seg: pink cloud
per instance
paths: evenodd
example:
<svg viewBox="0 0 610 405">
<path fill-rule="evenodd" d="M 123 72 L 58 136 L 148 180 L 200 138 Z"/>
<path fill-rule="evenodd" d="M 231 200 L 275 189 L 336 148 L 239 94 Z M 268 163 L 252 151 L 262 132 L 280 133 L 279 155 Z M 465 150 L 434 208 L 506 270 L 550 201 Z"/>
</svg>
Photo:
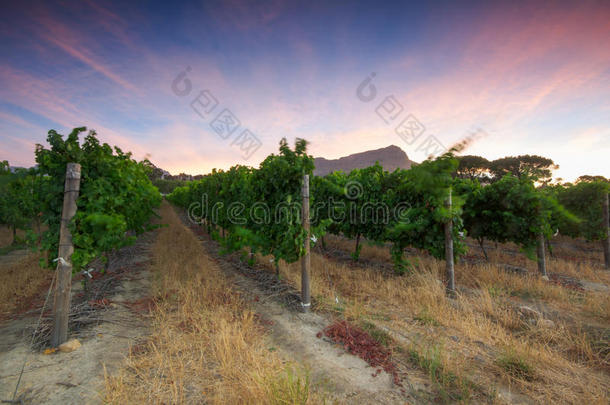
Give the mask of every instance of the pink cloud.
<svg viewBox="0 0 610 405">
<path fill-rule="evenodd" d="M 513 122 L 531 113 L 538 108 L 548 109 L 578 94 L 597 93 L 604 90 L 591 88 L 590 84 L 603 78 L 610 63 L 610 53 L 599 44 L 610 41 L 610 13 L 580 7 L 573 10 L 551 10 L 539 9 L 512 11 L 505 8 L 496 8 L 478 22 L 474 22 L 470 36 L 466 38 L 466 45 L 455 66 L 447 67 L 445 73 L 420 80 L 414 88 L 410 88 L 400 98 L 423 115 L 431 116 L 431 120 L 459 117 L 476 121 L 477 116 L 503 117 Z M 455 38 L 449 37 L 444 40 L 448 43 L 455 43 Z M 433 46 L 430 52 L 437 52 L 438 46 Z M 406 56 L 407 62 L 412 62 L 412 56 Z"/>
<path fill-rule="evenodd" d="M 129 91 L 138 92 L 138 88 L 115 72 L 103 63 L 99 61 L 97 56 L 90 51 L 91 40 L 87 44 L 80 42 L 79 38 L 82 38 L 82 35 L 72 30 L 57 20 L 47 15 L 43 18 L 39 18 L 35 20 L 40 27 L 38 31 L 39 36 L 49 42 L 58 47 L 73 57 L 79 60 L 96 71 L 102 74 L 120 86 Z M 43 28 L 46 32 L 41 32 Z"/>
</svg>

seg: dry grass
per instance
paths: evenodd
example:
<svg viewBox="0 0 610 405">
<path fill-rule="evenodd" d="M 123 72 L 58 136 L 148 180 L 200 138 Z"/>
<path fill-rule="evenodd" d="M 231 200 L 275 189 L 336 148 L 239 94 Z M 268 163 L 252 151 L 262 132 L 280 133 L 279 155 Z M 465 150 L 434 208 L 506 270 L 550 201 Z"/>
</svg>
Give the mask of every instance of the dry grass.
<svg viewBox="0 0 610 405">
<path fill-rule="evenodd" d="M 574 292 L 532 276 L 526 277 L 503 271 L 500 264 L 512 264 L 535 270 L 535 265 L 516 252 L 490 249 L 490 263 L 456 265 L 457 283 L 463 288 L 456 301 L 446 297 L 443 283 L 444 263 L 423 254 L 410 256 L 415 268 L 413 274 L 401 277 L 392 275 L 374 263 L 391 261 L 387 247 L 364 244 L 361 257 L 369 261 L 366 265 L 344 262 L 313 252 L 312 257 L 312 289 L 317 309 L 351 321 L 364 322 L 394 340 L 396 360 L 407 362 L 427 372 L 440 402 L 474 401 L 511 402 L 509 391 L 523 395 L 537 403 L 607 403 L 610 390 L 610 356 L 607 332 L 610 309 L 608 294 Z M 250 311 L 219 270 L 205 255 L 194 236 L 178 222 L 173 213 L 164 206 L 163 214 L 170 227 L 161 231 L 155 252 L 155 267 L 159 297 L 164 297 L 155 312 L 155 334 L 141 354 L 131 356 L 126 370 L 117 377 L 109 378 L 107 400 L 111 402 L 278 402 L 278 398 L 290 398 L 287 403 L 314 402 L 309 385 L 301 372 L 284 367 L 278 357 L 266 351 L 264 332 L 254 320 Z M 551 262 L 551 270 L 607 284 L 608 275 L 587 264 L 577 265 L 557 255 Z M 540 322 L 526 322 L 515 308 L 524 304 L 537 308 L 555 322 L 552 328 Z M 296 287 L 300 286 L 300 265 L 280 265 L 281 276 Z M 330 237 L 325 242 L 335 249 L 351 252 L 353 241 Z M 257 261 L 271 272 L 276 272 L 267 258 L 257 256 Z"/>
<path fill-rule="evenodd" d="M 556 310 L 572 312 L 580 318 L 592 318 L 605 323 L 610 322 L 610 295 L 603 293 L 595 293 L 579 294 L 557 285 L 546 282 L 535 276 L 537 272 L 536 263 L 520 253 L 515 245 L 505 244 L 497 248 L 487 247 L 490 261 L 474 265 L 467 262 L 456 264 L 456 282 L 458 286 L 487 290 L 494 296 L 519 298 L 528 301 L 541 301 L 552 306 Z M 575 263 L 557 258 L 549 260 L 548 267 L 549 272 L 603 284 L 610 287 L 610 273 L 599 268 L 599 256 L 590 243 L 580 240 L 573 240 L 577 246 L 583 245 L 581 252 L 594 252 L 590 255 L 597 257 L 597 263 L 588 255 L 589 264 L 582 262 Z M 367 260 L 391 263 L 391 257 L 388 248 L 364 243 L 360 257 Z M 423 252 L 407 258 L 419 269 L 429 269 L 440 266 L 436 272 L 442 277 L 442 264 Z M 334 236 L 327 236 L 327 246 L 349 252 L 353 247 L 352 241 Z M 509 264 L 525 268 L 532 273 L 532 277 L 525 277 L 504 271 L 503 264 Z M 565 236 L 555 249 L 556 255 L 564 249 L 571 250 Z"/>
<path fill-rule="evenodd" d="M 478 386 L 489 387 L 483 394 L 492 396 L 509 386 L 539 403 L 576 403 L 584 400 L 593 403 L 608 403 L 610 361 L 607 336 L 592 338 L 590 328 L 599 325 L 607 330 L 610 303 L 607 294 L 576 293 L 534 277 L 525 277 L 502 271 L 496 264 L 456 265 L 457 284 L 468 288 L 456 301 L 446 298 L 443 283 L 444 263 L 423 255 L 417 257 L 416 271 L 412 275 L 401 277 L 391 275 L 377 268 L 341 262 L 313 253 L 312 258 L 312 290 L 319 308 L 349 319 L 366 320 L 390 331 L 403 345 L 407 354 L 419 349 L 419 360 L 441 345 L 444 354 L 434 359 L 445 374 L 454 376 L 458 381 L 476 381 Z M 548 328 L 539 323 L 530 324 L 521 318 L 516 308 L 524 303 L 541 309 L 553 318 L 556 326 Z M 371 260 L 389 260 L 389 253 L 386 247 L 364 245 L 361 257 Z M 300 271 L 298 264 L 281 266 L 281 276 L 298 286 Z M 336 248 L 352 247 L 350 241 L 330 240 L 326 243 Z M 463 400 L 478 393 L 464 390 L 458 398 Z M 260 264 L 269 262 L 260 258 Z"/>
<path fill-rule="evenodd" d="M 106 377 L 105 401 L 111 403 L 264 403 L 303 404 L 315 401 L 305 372 L 289 364 L 285 364 L 277 353 L 269 350 L 265 332 L 252 311 L 219 268 L 206 254 L 194 234 L 184 226 L 168 203 L 161 207 L 162 221 L 170 226 L 160 229 L 153 251 L 154 293 L 157 304 L 152 313 L 152 335 L 148 341 L 133 349 L 124 368 L 116 375 Z"/>
<path fill-rule="evenodd" d="M 0 256 L 0 318 L 3 318 L 26 306 L 29 301 L 34 298 L 40 293 L 42 288 L 49 283 L 52 276 L 52 271 L 39 267 L 39 255 L 34 253 L 26 253 L 25 255 L 17 257 Z"/>
</svg>

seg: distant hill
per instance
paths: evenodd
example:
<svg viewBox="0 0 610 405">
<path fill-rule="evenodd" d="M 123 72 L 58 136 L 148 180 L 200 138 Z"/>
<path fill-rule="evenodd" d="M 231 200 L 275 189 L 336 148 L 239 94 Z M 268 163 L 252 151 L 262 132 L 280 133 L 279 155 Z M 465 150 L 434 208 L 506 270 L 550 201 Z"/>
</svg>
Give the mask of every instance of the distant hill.
<svg viewBox="0 0 610 405">
<path fill-rule="evenodd" d="M 321 157 L 316 157 L 314 160 L 315 166 L 314 175 L 324 176 L 334 171 L 340 170 L 347 173 L 356 168 L 365 168 L 373 165 L 378 161 L 384 169 L 391 172 L 398 168 L 407 169 L 418 163 L 410 160 L 405 152 L 398 146 L 393 145 L 383 148 L 357 153 L 336 159 L 328 159 Z M 199 175 L 195 176 L 187 174 L 181 173 L 177 175 L 172 175 L 167 171 L 156 166 L 148 160 L 148 164 L 152 170 L 151 180 L 176 180 L 187 181 L 200 179 L 204 175 Z"/>
<path fill-rule="evenodd" d="M 314 174 L 322 176 L 338 170 L 348 172 L 357 168 L 365 168 L 374 165 L 377 160 L 381 164 L 385 170 L 392 171 L 398 168 L 409 169 L 415 162 L 410 161 L 407 155 L 402 149 L 394 145 L 379 149 L 362 152 L 331 160 L 320 157 L 316 157 L 314 162 L 315 166 Z"/>
</svg>

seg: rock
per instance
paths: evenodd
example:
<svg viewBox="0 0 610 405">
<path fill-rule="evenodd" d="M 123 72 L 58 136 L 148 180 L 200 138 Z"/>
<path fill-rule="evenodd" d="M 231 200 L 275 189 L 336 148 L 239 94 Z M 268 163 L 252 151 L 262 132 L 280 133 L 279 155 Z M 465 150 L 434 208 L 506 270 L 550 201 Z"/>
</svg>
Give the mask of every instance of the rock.
<svg viewBox="0 0 610 405">
<path fill-rule="evenodd" d="M 464 286 L 458 286 L 456 289 L 460 294 L 471 297 L 476 296 L 479 292 L 478 290 Z"/>
<path fill-rule="evenodd" d="M 517 309 L 521 315 L 526 318 L 533 318 L 537 319 L 542 317 L 542 314 L 538 311 L 528 306 L 521 306 Z"/>
<path fill-rule="evenodd" d="M 77 349 L 81 346 L 80 342 L 76 339 L 72 339 L 62 344 L 58 347 L 59 351 L 66 353 L 71 352 Z"/>
<path fill-rule="evenodd" d="M 539 327 L 546 328 L 553 328 L 555 327 L 555 323 L 551 320 L 547 319 L 539 319 L 537 324 L 538 324 Z"/>
<path fill-rule="evenodd" d="M 549 277 L 545 275 L 540 278 L 544 281 L 548 281 L 546 282 L 550 281 Z"/>
<path fill-rule="evenodd" d="M 580 280 L 580 284 L 581 284 L 584 290 L 589 291 L 596 292 L 600 292 L 604 293 L 609 291 L 610 289 L 606 285 L 598 283 L 586 281 L 587 280 Z"/>
<path fill-rule="evenodd" d="M 513 273 L 520 275 L 525 276 L 529 275 L 529 271 L 526 269 L 518 266 L 510 265 L 506 264 L 505 266 L 504 264 L 504 269 L 506 272 Z"/>
</svg>

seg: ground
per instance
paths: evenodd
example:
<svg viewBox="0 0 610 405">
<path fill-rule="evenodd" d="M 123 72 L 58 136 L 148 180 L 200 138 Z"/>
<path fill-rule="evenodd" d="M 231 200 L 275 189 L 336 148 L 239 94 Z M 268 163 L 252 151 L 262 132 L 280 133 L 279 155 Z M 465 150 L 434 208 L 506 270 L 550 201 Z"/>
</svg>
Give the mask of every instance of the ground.
<svg viewBox="0 0 610 405">
<path fill-rule="evenodd" d="M 17 395 L 27 403 L 440 403 L 466 402 L 483 403 L 608 403 L 610 388 L 610 322 L 609 273 L 601 268 L 601 250 L 595 245 L 560 237 L 553 242 L 553 256 L 549 261 L 550 281 L 543 280 L 535 273 L 535 265 L 513 246 L 487 244 L 488 263 L 476 243 L 471 243 L 469 253 L 456 266 L 457 298 L 446 297 L 443 284 L 443 263 L 415 250 L 408 250 L 412 273 L 402 276 L 394 275 L 387 246 L 364 244 L 360 262 L 354 262 L 349 254 L 354 242 L 340 237 L 325 237 L 326 247 L 316 246 L 312 252 L 313 313 L 302 313 L 298 296 L 300 264 L 281 264 L 279 281 L 269 257 L 256 256 L 249 262 L 247 251 L 224 255 L 219 244 L 199 226 L 186 222 L 180 212 L 165 203 L 161 210 L 163 227 L 139 238 L 137 244 L 112 254 L 106 274 L 98 274 L 89 284 L 86 298 L 79 278 L 74 283 L 72 334 L 83 346 L 72 353 L 46 354 L 50 313 L 44 312 L 42 330 L 33 346 L 28 343 L 52 277 L 36 268 L 37 256 L 19 249 L 0 257 L 3 303 L 0 330 L 0 399 L 11 399 L 23 360 L 28 359 Z M 332 341 L 336 336 L 327 330 L 345 321 L 347 335 L 361 332 L 371 339 L 364 345 Z M 373 367 L 361 358 L 376 350 L 390 353 L 386 364 Z M 16 288 L 24 283 L 31 288 Z"/>
<path fill-rule="evenodd" d="M 41 296 L 34 296 L 22 301 L 32 301 L 32 309 L 22 313 L 18 313 L 9 320 L 0 325 L 2 340 L 0 344 L 0 400 L 11 400 L 25 360 L 25 366 L 16 397 L 22 399 L 24 403 L 77 404 L 101 402 L 105 373 L 111 373 L 121 366 L 130 346 L 148 334 L 149 322 L 145 313 L 133 308 L 133 304 L 150 295 L 150 271 L 143 264 L 148 260 L 146 251 L 151 239 L 149 235 L 140 239 L 136 245 L 115 254 L 106 274 L 93 273 L 100 277 L 90 282 L 90 300 L 85 300 L 81 281 L 75 281 L 72 292 L 73 312 L 70 319 L 71 338 L 76 338 L 84 345 L 74 352 L 45 354 L 44 350 L 48 345 L 50 314 L 48 310 L 44 313 L 37 337 L 32 345 L 31 335 L 38 322 L 40 311 L 48 290 L 49 283 L 45 283 Z M 21 262 L 11 256 L 4 258 L 0 270 L 5 272 L 10 265 L 15 266 L 28 261 L 29 252 L 21 251 Z M 103 299 L 96 296 L 97 292 L 104 293 Z M 37 268 L 38 272 L 50 272 L 49 270 Z M 50 308 L 52 295 L 46 307 Z"/>
</svg>

